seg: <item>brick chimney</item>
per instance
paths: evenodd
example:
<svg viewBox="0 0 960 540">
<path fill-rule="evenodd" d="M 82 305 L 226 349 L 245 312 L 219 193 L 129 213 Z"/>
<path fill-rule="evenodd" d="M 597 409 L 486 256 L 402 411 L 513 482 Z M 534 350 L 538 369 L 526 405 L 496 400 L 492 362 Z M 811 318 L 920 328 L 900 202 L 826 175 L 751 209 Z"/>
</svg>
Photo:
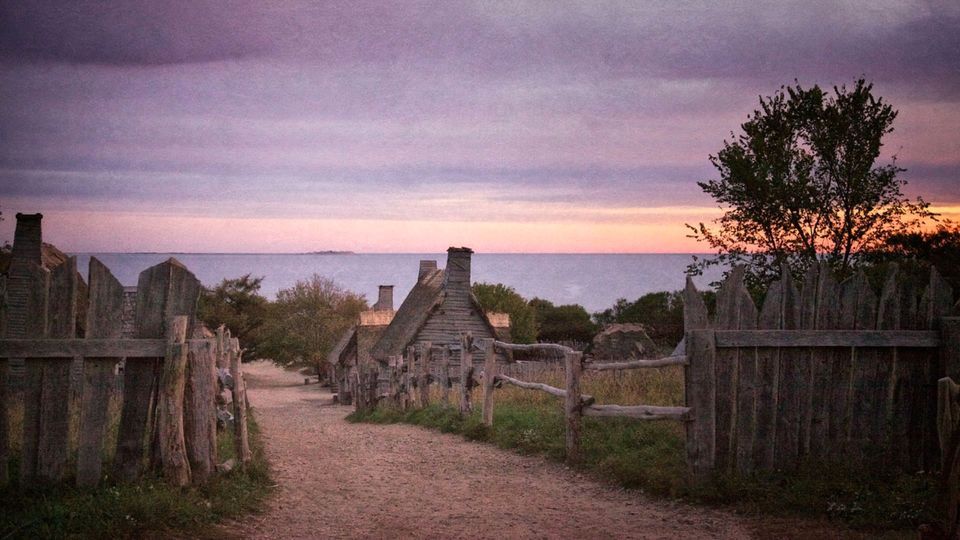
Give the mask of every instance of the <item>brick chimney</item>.
<svg viewBox="0 0 960 540">
<path fill-rule="evenodd" d="M 372 308 L 376 311 L 389 311 L 393 310 L 393 285 L 380 285 L 379 288 L 378 300 Z"/>
<path fill-rule="evenodd" d="M 437 260 L 420 260 L 418 278 L 418 282 L 424 278 L 428 274 L 437 269 Z"/>
<path fill-rule="evenodd" d="M 11 261 L 12 265 L 25 262 L 30 262 L 38 265 L 42 265 L 42 231 L 41 226 L 42 214 L 26 214 L 18 213 L 15 218 L 17 220 Z"/>
<path fill-rule="evenodd" d="M 473 253 L 472 249 L 465 247 L 451 247 L 447 250 L 448 254 L 447 265 L 445 271 L 445 281 L 447 288 L 460 288 L 469 289 L 471 285 L 471 257 Z"/>
</svg>

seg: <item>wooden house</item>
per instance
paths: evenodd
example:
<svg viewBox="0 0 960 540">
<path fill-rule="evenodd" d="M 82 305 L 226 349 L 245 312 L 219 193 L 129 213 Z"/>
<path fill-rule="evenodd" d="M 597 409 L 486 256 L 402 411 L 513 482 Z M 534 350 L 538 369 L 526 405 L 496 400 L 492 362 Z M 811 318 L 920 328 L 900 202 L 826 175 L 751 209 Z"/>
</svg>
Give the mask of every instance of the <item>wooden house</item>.
<svg viewBox="0 0 960 540">
<path fill-rule="evenodd" d="M 367 369 L 375 364 L 369 352 L 394 317 L 393 302 L 393 285 L 380 285 L 378 299 L 372 310 L 361 312 L 357 320 L 342 336 L 328 356 L 329 374 L 331 383 L 340 403 L 349 404 L 352 400 L 350 389 L 350 382 L 359 369 Z"/>
<path fill-rule="evenodd" d="M 500 313 L 485 313 L 476 297 L 471 293 L 471 249 L 450 247 L 448 253 L 446 269 L 438 269 L 435 261 L 421 261 L 418 280 L 370 352 L 372 357 L 386 367 L 389 357 L 403 355 L 408 346 L 416 346 L 428 342 L 434 347 L 447 345 L 450 349 L 451 367 L 459 366 L 461 333 L 470 332 L 475 339 L 494 338 L 509 342 L 509 315 Z M 483 355 L 474 355 L 474 362 L 483 362 Z"/>
</svg>

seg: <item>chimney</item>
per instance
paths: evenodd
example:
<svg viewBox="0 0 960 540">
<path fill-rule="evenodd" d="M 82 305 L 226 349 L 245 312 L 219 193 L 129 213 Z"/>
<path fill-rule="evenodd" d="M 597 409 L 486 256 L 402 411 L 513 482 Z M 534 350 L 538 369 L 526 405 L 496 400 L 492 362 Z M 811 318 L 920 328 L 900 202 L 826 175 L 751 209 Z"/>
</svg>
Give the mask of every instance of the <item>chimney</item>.
<svg viewBox="0 0 960 540">
<path fill-rule="evenodd" d="M 38 265 L 42 265 L 42 233 L 41 226 L 42 214 L 28 214 L 16 213 L 17 220 L 11 261 L 12 265 L 17 263 L 28 262 Z"/>
<path fill-rule="evenodd" d="M 418 282 L 431 272 L 437 269 L 437 260 L 420 260 L 418 278 Z"/>
<path fill-rule="evenodd" d="M 379 285 L 379 291 L 378 300 L 372 308 L 376 311 L 389 311 L 393 310 L 393 285 Z"/>
<path fill-rule="evenodd" d="M 471 256 L 473 252 L 470 248 L 464 247 L 451 247 L 447 250 L 448 256 L 445 277 L 447 287 L 454 287 L 461 286 L 469 290 L 471 283 Z"/>
</svg>

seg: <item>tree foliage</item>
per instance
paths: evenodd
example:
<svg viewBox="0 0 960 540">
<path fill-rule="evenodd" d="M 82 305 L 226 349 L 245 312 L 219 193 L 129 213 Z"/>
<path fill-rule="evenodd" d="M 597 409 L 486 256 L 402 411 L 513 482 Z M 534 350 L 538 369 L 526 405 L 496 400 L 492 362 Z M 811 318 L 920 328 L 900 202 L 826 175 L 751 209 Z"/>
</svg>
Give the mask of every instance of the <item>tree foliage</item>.
<svg viewBox="0 0 960 540">
<path fill-rule="evenodd" d="M 598 328 L 591 319 L 589 314 L 583 306 L 577 304 L 563 305 L 556 306 L 550 301 L 534 297 L 528 304 L 535 310 L 538 330 L 538 340 L 545 342 L 572 342 L 590 343 Z"/>
<path fill-rule="evenodd" d="M 269 301 L 259 293 L 264 278 L 247 274 L 239 278 L 225 279 L 212 289 L 204 288 L 198 306 L 198 318 L 213 330 L 223 324 L 229 330 L 232 336 L 238 338 L 247 358 L 255 359 L 260 357 L 263 337 L 263 328 L 266 321 L 269 305 Z"/>
<path fill-rule="evenodd" d="M 631 303 L 625 298 L 619 298 L 612 307 L 594 314 L 594 320 L 601 326 L 614 323 L 634 323 L 641 324 L 646 327 L 648 336 L 655 342 L 661 345 L 676 344 L 683 336 L 683 297 L 681 291 L 670 292 L 663 291 L 645 294 Z"/>
<path fill-rule="evenodd" d="M 960 290 L 960 224 L 950 221 L 940 222 L 933 230 L 907 232 L 891 235 L 881 247 L 870 254 L 870 261 L 878 265 L 890 262 L 897 262 L 908 272 L 921 276 L 926 276 L 930 266 L 935 266 L 941 274 L 955 290 Z"/>
<path fill-rule="evenodd" d="M 536 341 L 537 333 L 535 314 L 534 310 L 528 305 L 527 301 L 512 288 L 503 284 L 475 283 L 472 287 L 472 291 L 485 311 L 507 313 L 510 317 L 510 332 L 512 341 L 516 343 L 532 343 Z"/>
<path fill-rule="evenodd" d="M 817 87 L 783 87 L 773 96 L 760 99 L 760 106 L 741 127 L 742 133 L 724 144 L 722 149 L 710 159 L 721 178 L 698 183 L 725 211 L 712 225 L 689 226 L 693 238 L 706 243 L 718 253 L 716 257 L 694 261 L 689 270 L 697 274 L 709 265 L 748 263 L 748 283 L 753 286 L 775 279 L 784 263 L 798 276 L 819 260 L 826 260 L 840 275 L 849 274 L 866 253 L 881 247 L 891 235 L 915 227 L 931 214 L 922 198 L 912 202 L 901 193 L 905 183 L 895 159 L 886 164 L 878 164 L 884 136 L 892 132 L 897 112 L 881 98 L 873 96 L 872 85 L 861 79 L 852 88 L 834 87 L 832 94 Z"/>
<path fill-rule="evenodd" d="M 337 341 L 350 325 L 354 324 L 360 312 L 369 308 L 364 297 L 343 288 L 330 279 L 315 274 L 308 279 L 298 281 L 290 288 L 279 291 L 276 300 L 271 305 L 262 354 L 280 365 L 300 364 L 315 365 L 320 369 Z"/>
</svg>

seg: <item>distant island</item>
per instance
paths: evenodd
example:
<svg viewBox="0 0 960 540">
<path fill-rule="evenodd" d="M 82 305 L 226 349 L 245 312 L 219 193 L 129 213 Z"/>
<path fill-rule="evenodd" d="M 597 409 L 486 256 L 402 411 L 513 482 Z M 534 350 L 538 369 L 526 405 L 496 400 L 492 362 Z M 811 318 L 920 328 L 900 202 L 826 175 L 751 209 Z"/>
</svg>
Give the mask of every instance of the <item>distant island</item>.
<svg viewBox="0 0 960 540">
<path fill-rule="evenodd" d="M 345 251 L 327 250 L 322 251 L 316 251 L 308 252 L 305 254 L 318 255 L 340 255 L 349 254 L 349 255 L 356 254 L 352 251 Z"/>
</svg>

